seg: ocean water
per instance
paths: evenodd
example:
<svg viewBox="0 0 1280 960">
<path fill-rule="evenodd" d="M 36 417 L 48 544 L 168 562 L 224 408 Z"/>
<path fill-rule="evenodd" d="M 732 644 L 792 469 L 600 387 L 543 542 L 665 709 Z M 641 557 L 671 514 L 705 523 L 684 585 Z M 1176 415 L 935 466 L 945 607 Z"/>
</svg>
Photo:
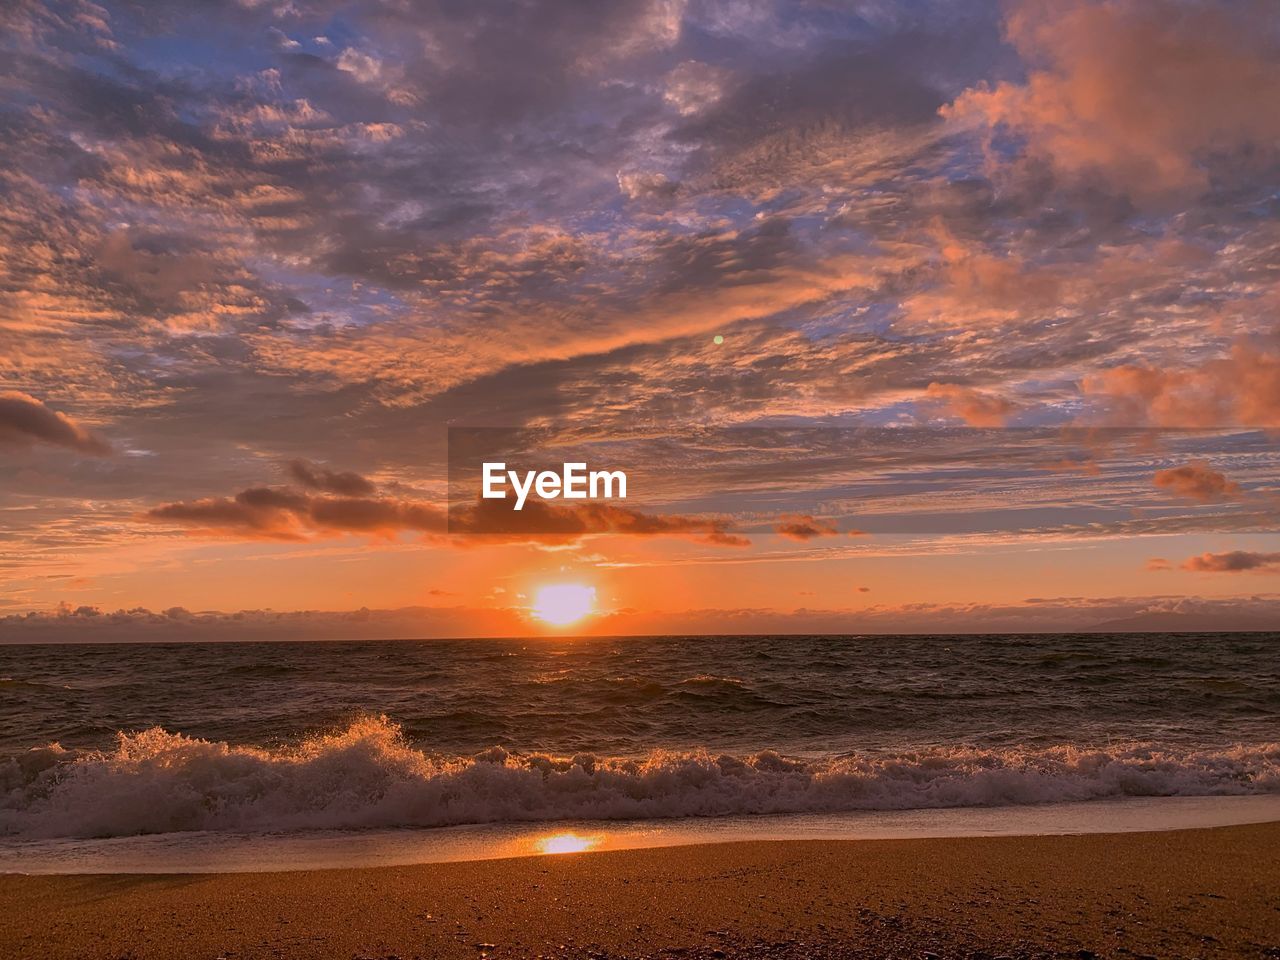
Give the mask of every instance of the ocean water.
<svg viewBox="0 0 1280 960">
<path fill-rule="evenodd" d="M 191 831 L 236 834 L 591 821 L 1007 807 L 1134 798 L 1280 796 L 1280 635 L 1196 635 L 932 637 L 728 637 L 60 646 L 0 646 L 0 834 L 12 840 L 123 837 Z"/>
</svg>

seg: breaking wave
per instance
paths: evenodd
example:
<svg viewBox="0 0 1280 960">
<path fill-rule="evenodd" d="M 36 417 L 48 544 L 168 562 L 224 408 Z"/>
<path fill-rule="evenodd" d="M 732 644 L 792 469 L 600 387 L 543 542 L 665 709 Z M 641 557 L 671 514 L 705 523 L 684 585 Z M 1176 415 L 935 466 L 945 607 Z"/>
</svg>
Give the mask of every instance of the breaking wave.
<svg viewBox="0 0 1280 960">
<path fill-rule="evenodd" d="M 639 759 L 514 754 L 498 747 L 470 757 L 433 756 L 407 742 L 397 725 L 382 717 L 358 720 L 340 732 L 313 737 L 295 747 L 267 749 L 200 740 L 156 728 L 118 736 L 115 750 L 78 752 L 51 745 L 0 761 L 0 833 L 15 837 L 104 837 L 197 830 L 266 832 L 377 827 L 429 827 L 474 823 L 571 819 L 626 819 L 1030 804 L 1138 796 L 1280 794 L 1280 743 L 1205 751 L 1141 743 L 1090 749 L 1069 746 L 1015 749 L 939 748 L 888 755 L 853 755 L 818 760 L 789 758 L 768 750 L 740 757 L 698 752 L 657 751 Z"/>
</svg>

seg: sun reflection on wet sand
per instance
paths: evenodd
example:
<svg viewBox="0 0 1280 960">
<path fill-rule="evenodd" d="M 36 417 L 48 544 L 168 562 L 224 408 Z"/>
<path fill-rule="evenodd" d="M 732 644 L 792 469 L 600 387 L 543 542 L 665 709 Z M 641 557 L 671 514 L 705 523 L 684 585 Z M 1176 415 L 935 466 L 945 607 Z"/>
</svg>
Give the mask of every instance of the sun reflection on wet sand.
<svg viewBox="0 0 1280 960">
<path fill-rule="evenodd" d="M 604 838 L 600 835 L 588 836 L 568 832 L 540 838 L 535 843 L 535 849 L 541 854 L 561 854 L 583 852 L 590 850 L 598 846 Z"/>
</svg>

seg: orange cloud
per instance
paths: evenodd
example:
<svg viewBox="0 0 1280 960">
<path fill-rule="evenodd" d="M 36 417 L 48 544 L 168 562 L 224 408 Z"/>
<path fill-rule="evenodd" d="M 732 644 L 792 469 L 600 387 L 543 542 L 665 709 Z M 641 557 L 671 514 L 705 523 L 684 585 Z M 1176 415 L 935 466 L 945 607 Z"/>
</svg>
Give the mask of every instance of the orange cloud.
<svg viewBox="0 0 1280 960">
<path fill-rule="evenodd" d="M 95 456 L 106 456 L 112 452 L 110 445 L 85 429 L 63 414 L 51 410 L 35 397 L 16 391 L 0 391 L 0 444 L 21 444 L 40 442 L 62 447 Z"/>
<path fill-rule="evenodd" d="M 1264 553 L 1241 551 L 1232 551 L 1218 554 L 1208 552 L 1190 558 L 1182 564 L 1182 569 L 1195 572 L 1232 573 L 1251 571 L 1270 571 L 1280 569 L 1280 553 Z"/>
<path fill-rule="evenodd" d="M 978 427 L 1002 427 L 1019 408 L 1017 404 L 1005 397 L 957 384 L 946 384 L 935 382 L 929 385 L 926 391 L 927 396 L 943 402 L 948 412 L 963 419 L 968 425 Z"/>
<path fill-rule="evenodd" d="M 1084 393 L 1104 396 L 1115 419 L 1127 423 L 1146 423 L 1169 427 L 1212 427 L 1238 425 L 1273 428 L 1280 425 L 1280 350 L 1276 346 L 1240 341 L 1228 355 L 1191 368 L 1167 369 L 1141 364 L 1118 366 L 1084 378 L 1081 384 Z"/>
<path fill-rule="evenodd" d="M 1051 268 L 1034 266 L 1012 252 L 992 253 L 980 243 L 957 236 L 938 220 L 925 233 L 929 241 L 936 246 L 936 254 L 929 257 L 935 264 L 936 285 L 909 293 L 901 303 L 907 323 L 961 328 L 993 325 L 1020 320 L 1029 314 L 1052 313 L 1066 300 L 1079 300 L 1084 295 L 1078 277 L 1057 272 Z"/>
<path fill-rule="evenodd" d="M 1236 498 L 1241 490 L 1238 484 L 1227 479 L 1224 474 L 1212 469 L 1207 462 L 1199 460 L 1177 467 L 1157 471 L 1153 479 L 1155 486 L 1167 490 L 1176 495 L 1202 503 L 1214 503 Z"/>
<path fill-rule="evenodd" d="M 1101 177 L 1134 198 L 1149 198 L 1177 191 L 1201 191 L 1210 185 L 1206 162 L 1214 155 L 1251 151 L 1272 155 L 1280 132 L 1280 114 L 1273 109 L 1273 91 L 1280 87 L 1280 66 L 1275 57 L 1274 6 L 1260 0 L 1228 4 L 1188 4 L 1172 0 L 1021 0 L 1013 5 L 1005 24 L 1007 37 L 1030 67 L 1025 81 L 970 88 L 940 112 L 950 120 L 1010 129 L 1025 139 L 1027 154 L 1074 178 Z"/>
</svg>

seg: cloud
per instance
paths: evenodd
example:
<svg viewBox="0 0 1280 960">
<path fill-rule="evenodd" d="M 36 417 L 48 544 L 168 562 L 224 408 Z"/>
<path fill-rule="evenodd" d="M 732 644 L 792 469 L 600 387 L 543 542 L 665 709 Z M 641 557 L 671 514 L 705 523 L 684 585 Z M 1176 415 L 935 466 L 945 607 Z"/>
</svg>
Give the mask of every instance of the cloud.
<svg viewBox="0 0 1280 960">
<path fill-rule="evenodd" d="M 18 391 L 2 391 L 0 395 L 0 444 L 23 444 L 38 442 L 61 447 L 94 456 L 108 456 L 112 451 L 110 445 L 73 421 L 64 414 L 51 410 L 36 398 Z"/>
<path fill-rule="evenodd" d="M 1223 553 L 1214 553 L 1208 552 L 1190 558 L 1182 563 L 1182 569 L 1193 572 L 1224 573 L 1233 573 L 1249 571 L 1271 571 L 1280 569 L 1280 553 L 1265 553 L 1242 551 L 1231 551 Z"/>
<path fill-rule="evenodd" d="M 373 83 L 380 78 L 382 71 L 382 64 L 377 58 L 353 49 L 349 48 L 344 50 L 337 60 L 338 69 L 351 74 L 361 83 Z"/>
<path fill-rule="evenodd" d="M 1028 66 L 1025 80 L 972 87 L 941 111 L 953 122 L 976 122 L 996 131 L 1004 129 L 1021 138 L 1027 153 L 1071 178 L 1100 177 L 1113 187 L 1141 200 L 1176 192 L 1208 190 L 1215 159 L 1252 152 L 1260 164 L 1274 159 L 1280 118 L 1270 104 L 1280 81 L 1273 6 L 1263 0 L 1215 4 L 1186 3 L 1181 0 L 1020 0 L 1011 6 L 1005 25 L 1008 38 Z"/>
<path fill-rule="evenodd" d="M 359 83 L 380 90 L 390 102 L 402 107 L 411 106 L 417 102 L 419 95 L 405 82 L 404 71 L 397 66 L 386 64 L 376 56 L 348 47 L 338 57 L 336 63 L 338 70 L 350 75 Z"/>
<path fill-rule="evenodd" d="M 514 607 L 416 606 L 391 609 L 359 609 L 343 611 L 294 610 L 189 610 L 176 606 L 159 612 L 143 607 L 107 610 L 89 605 L 64 604 L 52 610 L 0 617 L 0 642 L 79 642 L 90 641 L 135 642 L 211 640 L 240 641 L 264 640 L 387 639 L 430 637 L 495 637 L 525 635 L 530 631 L 526 616 Z"/>
<path fill-rule="evenodd" d="M 1153 481 L 1157 488 L 1167 490 L 1175 495 L 1202 503 L 1215 503 L 1238 498 L 1241 492 L 1240 486 L 1212 468 L 1207 462 L 1199 460 L 1177 467 L 1160 470 L 1155 473 Z"/>
<path fill-rule="evenodd" d="M 731 78 L 731 72 L 726 69 L 695 61 L 685 61 L 669 72 L 665 78 L 663 96 L 666 101 L 674 106 L 681 115 L 687 116 L 697 114 L 716 104 L 724 94 Z"/>
<path fill-rule="evenodd" d="M 925 392 L 927 397 L 941 401 L 949 413 L 964 420 L 967 425 L 978 427 L 1002 427 L 1011 416 L 1019 410 L 1019 405 L 1005 397 L 957 384 L 946 384 L 935 382 L 929 385 Z"/>
<path fill-rule="evenodd" d="M 1240 340 L 1225 356 L 1214 357 L 1194 366 L 1161 367 L 1143 363 L 1124 364 L 1085 376 L 1081 384 L 1082 392 L 1104 398 L 1114 420 L 1132 424 L 1148 423 L 1166 427 L 1214 427 L 1239 425 L 1270 428 L 1280 426 L 1280 347 L 1273 342 Z"/>
<path fill-rule="evenodd" d="M 679 185 L 672 182 L 665 174 L 658 172 L 620 171 L 617 176 L 619 189 L 623 195 L 632 200 L 671 197 L 676 191 Z"/>
<path fill-rule="evenodd" d="M 288 470 L 293 479 L 306 488 L 338 494 L 349 497 L 366 497 L 372 495 L 376 489 L 375 485 L 363 476 L 353 472 L 332 472 L 304 459 L 296 459 L 289 462 Z"/>
<path fill-rule="evenodd" d="M 732 533 L 732 522 L 722 518 L 646 513 L 608 503 L 592 502 L 569 506 L 538 500 L 527 501 L 522 511 L 512 511 L 508 501 L 479 499 L 451 512 L 449 519 L 450 533 L 509 540 L 553 543 L 572 542 L 589 535 L 616 534 L 683 537 L 719 546 L 746 547 L 751 542 L 745 537 Z"/>
<path fill-rule="evenodd" d="M 719 546 L 746 547 L 751 541 L 732 532 L 732 522 L 722 518 L 646 513 L 606 503 L 591 502 L 569 506 L 530 499 L 521 511 L 513 511 L 508 501 L 479 499 L 447 511 L 429 502 L 388 496 L 329 495 L 276 487 L 255 487 L 230 496 L 164 503 L 142 513 L 143 521 L 177 525 L 203 536 L 298 541 L 352 534 L 366 534 L 389 539 L 403 533 L 421 533 L 458 547 L 477 542 L 512 542 L 542 544 L 568 544 L 595 535 L 677 536 Z M 349 479 L 354 475 L 317 473 L 312 464 L 300 460 L 302 481 L 313 489 L 330 490 L 360 486 Z"/>
<path fill-rule="evenodd" d="M 928 227 L 926 238 L 937 245 L 933 268 L 936 283 L 909 293 L 902 301 L 903 318 L 911 324 L 969 328 L 977 326 L 1015 323 L 1028 317 L 1056 312 L 1066 301 L 1079 298 L 1082 294 L 1079 285 L 1052 268 L 1031 263 L 1018 251 L 991 252 L 978 239 L 958 237 L 941 222 Z"/>
<path fill-rule="evenodd" d="M 405 531 L 443 533 L 447 524 L 445 511 L 429 503 L 391 498 L 316 495 L 278 488 L 258 487 L 242 491 L 231 497 L 211 498 L 162 504 L 146 511 L 141 518 L 150 521 L 177 524 L 200 534 L 251 539 L 299 540 L 353 533 L 390 537 Z"/>
<path fill-rule="evenodd" d="M 817 519 L 811 515 L 796 515 L 788 517 L 784 517 L 774 525 L 773 531 L 785 538 L 800 541 L 806 541 L 821 537 L 838 535 L 838 530 L 834 524 L 825 520 Z"/>
<path fill-rule="evenodd" d="M 136 296 L 151 304 L 182 309 L 184 294 L 217 278 L 216 266 L 207 258 L 194 253 L 172 252 L 172 248 L 179 245 L 171 238 L 155 237 L 147 238 L 119 230 L 106 236 L 96 251 L 96 264 L 114 281 L 127 285 Z M 148 249 L 168 246 L 170 251 Z"/>
</svg>

